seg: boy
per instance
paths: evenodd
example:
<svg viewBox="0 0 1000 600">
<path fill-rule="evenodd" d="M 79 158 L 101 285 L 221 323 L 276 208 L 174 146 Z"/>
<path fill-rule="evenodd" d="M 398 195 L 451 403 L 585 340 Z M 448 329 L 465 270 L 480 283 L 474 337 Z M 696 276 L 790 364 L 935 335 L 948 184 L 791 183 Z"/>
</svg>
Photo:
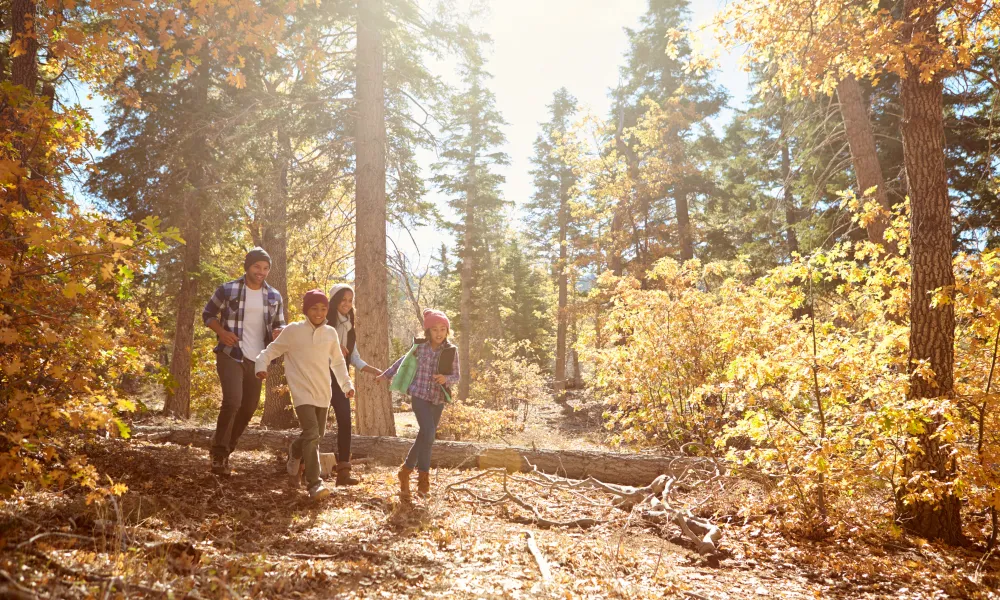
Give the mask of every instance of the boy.
<svg viewBox="0 0 1000 600">
<path fill-rule="evenodd" d="M 289 447 L 288 471 L 290 475 L 297 476 L 300 461 L 304 460 L 306 482 L 310 498 L 318 501 L 330 495 L 330 491 L 323 486 L 320 476 L 319 440 L 324 434 L 331 396 L 331 366 L 347 398 L 354 397 L 354 387 L 349 375 L 336 329 L 326 324 L 329 302 L 322 290 L 315 289 L 305 293 L 302 309 L 307 319 L 288 325 L 257 357 L 255 363 L 256 377 L 265 379 L 268 364 L 276 358 L 286 354 L 285 371 L 294 407 L 303 432 Z"/>
</svg>

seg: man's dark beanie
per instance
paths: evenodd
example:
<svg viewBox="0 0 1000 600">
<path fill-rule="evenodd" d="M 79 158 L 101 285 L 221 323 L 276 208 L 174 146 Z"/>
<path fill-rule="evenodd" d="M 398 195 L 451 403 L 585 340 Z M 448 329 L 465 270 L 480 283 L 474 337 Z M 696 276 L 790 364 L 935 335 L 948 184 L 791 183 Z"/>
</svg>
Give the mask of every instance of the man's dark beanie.
<svg viewBox="0 0 1000 600">
<path fill-rule="evenodd" d="M 247 271 L 252 264 L 261 261 L 266 261 L 271 265 L 271 259 L 268 253 L 263 248 L 255 247 L 247 253 L 244 263 L 244 270 Z"/>
</svg>

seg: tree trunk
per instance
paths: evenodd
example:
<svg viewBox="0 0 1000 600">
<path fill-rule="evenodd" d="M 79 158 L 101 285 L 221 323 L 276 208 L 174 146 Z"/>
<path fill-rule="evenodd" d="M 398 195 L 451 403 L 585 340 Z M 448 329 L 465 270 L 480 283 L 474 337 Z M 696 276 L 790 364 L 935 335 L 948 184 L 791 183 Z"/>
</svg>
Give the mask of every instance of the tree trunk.
<svg viewBox="0 0 1000 600">
<path fill-rule="evenodd" d="M 37 12 L 37 0 L 11 0 L 11 47 L 18 43 L 21 47 L 22 53 L 16 55 L 11 51 L 11 81 L 13 85 L 25 87 L 33 98 L 35 94 L 38 76 L 37 55 L 39 45 L 34 35 L 35 31 L 34 22 Z M 22 167 L 30 171 L 31 160 L 29 160 L 32 149 L 24 138 L 15 138 L 14 146 Z M 19 203 L 26 209 L 31 209 L 27 191 L 22 183 L 23 179 L 18 177 L 17 195 Z M 10 121 L 17 123 L 16 117 L 12 115 Z M 20 125 L 16 125 L 17 128 L 23 132 Z"/>
<path fill-rule="evenodd" d="M 355 263 L 357 308 L 356 324 L 360 333 L 357 342 L 359 353 L 372 364 L 389 366 L 388 278 L 386 244 L 386 172 L 385 165 L 386 139 L 382 36 L 383 0 L 368 0 L 358 3 L 356 81 L 357 131 L 355 143 L 356 153 L 356 237 Z M 372 378 L 357 377 L 356 419 L 358 433 L 366 435 L 395 435 L 395 427 L 390 391 Z"/>
<path fill-rule="evenodd" d="M 471 385 L 472 299 L 473 271 L 474 253 L 473 245 L 475 209 L 474 201 L 471 194 L 474 189 L 471 185 L 466 195 L 466 201 L 467 205 L 465 218 L 464 239 L 460 277 L 461 288 L 459 305 L 461 333 L 459 340 L 460 379 L 459 383 L 458 398 L 462 400 L 468 399 Z"/>
<path fill-rule="evenodd" d="M 188 173 L 188 179 L 185 191 L 185 220 L 181 228 L 185 242 L 174 339 L 170 369 L 173 386 L 169 391 L 163 409 L 164 414 L 186 419 L 190 417 L 191 363 L 200 258 L 202 231 L 202 210 L 208 200 L 205 193 L 208 182 L 207 137 L 207 111 L 209 80 L 208 63 L 204 60 L 196 73 L 191 91 L 193 125 L 185 153 L 190 161 L 186 166 Z"/>
<path fill-rule="evenodd" d="M 275 160 L 275 184 L 271 194 L 264 200 L 266 208 L 261 230 L 261 245 L 271 256 L 271 268 L 266 281 L 282 295 L 285 321 L 289 321 L 289 307 L 292 300 L 288 297 L 287 274 L 287 229 L 288 175 L 292 152 L 290 138 L 279 127 Z M 265 400 L 261 425 L 277 429 L 286 429 L 295 427 L 297 423 L 286 381 L 283 360 L 279 359 L 271 362 L 265 382 Z"/>
<path fill-rule="evenodd" d="M 9 53 L 0 52 L 0 83 L 7 81 L 7 74 L 10 63 L 10 58 Z M 10 30 L 9 24 L 6 20 L 6 14 L 0 9 L 0 30 L 6 35 Z"/>
<path fill-rule="evenodd" d="M 685 262 L 694 258 L 693 242 L 690 220 L 687 192 L 684 188 L 675 189 L 675 208 L 678 226 L 681 262 Z"/>
<path fill-rule="evenodd" d="M 604 482 L 625 485 L 646 485 L 661 474 L 680 476 L 691 469 L 715 473 L 717 464 L 710 459 L 697 457 L 624 453 L 601 451 L 563 450 L 549 450 L 470 442 L 435 441 L 431 465 L 436 468 L 486 468 L 504 467 L 513 472 L 530 470 L 527 460 L 542 472 L 580 479 L 592 476 Z M 380 463 L 391 466 L 400 465 L 413 442 L 412 438 L 356 436 L 352 439 L 353 456 L 371 458 Z M 208 428 L 178 428 L 141 426 L 132 429 L 136 438 L 155 442 L 180 444 L 209 448 L 214 431 Z M 282 432 L 248 429 L 240 439 L 240 448 L 248 450 L 285 450 L 295 434 Z M 332 453 L 337 445 L 336 431 L 329 431 L 320 441 L 321 452 Z"/>
<path fill-rule="evenodd" d="M 911 287 L 909 353 L 911 373 L 909 395 L 913 398 L 935 398 L 952 396 L 953 390 L 954 334 L 955 320 L 953 304 L 947 303 L 932 308 L 931 295 L 934 290 L 953 286 L 951 213 L 944 159 L 943 88 L 940 77 L 921 83 L 919 66 L 910 63 L 902 83 L 903 122 L 902 126 L 904 159 L 911 204 Z M 904 462 L 903 483 L 897 503 L 897 518 L 905 528 L 919 535 L 953 544 L 964 543 L 960 511 L 960 499 L 947 490 L 938 502 L 916 501 L 904 503 L 901 496 L 908 492 L 920 492 L 921 488 L 911 489 L 908 483 L 915 474 L 923 473 L 943 483 L 954 479 L 955 467 L 949 456 L 948 444 L 933 437 L 941 425 L 941 417 L 928 415 L 927 430 L 917 436 L 920 451 L 911 453 Z M 915 10 L 922 11 L 907 25 L 909 36 L 924 35 L 937 39 L 936 12 L 926 10 L 926 0 L 905 0 L 904 14 L 913 15 Z M 935 373 L 931 382 L 915 374 L 915 367 L 918 360 L 927 360 Z"/>
<path fill-rule="evenodd" d="M 580 369 L 579 355 L 576 349 L 576 345 L 578 341 L 578 316 L 576 310 L 574 310 L 572 320 L 572 348 L 570 352 L 571 358 L 573 376 L 572 379 L 572 389 L 581 390 L 583 387 L 582 375 Z"/>
<path fill-rule="evenodd" d="M 566 377 L 568 302 L 568 275 L 567 271 L 568 251 L 567 245 L 569 217 L 569 192 L 567 178 L 564 173 L 560 178 L 559 202 L 560 202 L 558 215 L 559 229 L 558 235 L 559 247 L 559 256 L 557 264 L 557 284 L 558 288 L 557 325 L 555 367 L 555 386 L 556 402 L 565 402 Z"/>
<path fill-rule="evenodd" d="M 34 94 L 38 76 L 37 55 L 39 45 L 35 35 L 34 23 L 37 13 L 37 0 L 11 0 L 11 45 L 20 44 L 23 53 L 15 55 L 12 51 L 11 79 L 12 83 L 24 87 Z"/>
<path fill-rule="evenodd" d="M 788 141 L 787 124 L 788 115 L 785 109 L 784 100 L 782 100 L 781 127 L 780 131 L 781 141 L 781 160 L 784 212 L 786 227 L 786 245 L 788 250 L 789 258 L 794 254 L 799 252 L 799 246 L 795 226 L 798 220 L 798 212 L 795 205 L 794 195 L 791 184 L 792 182 L 790 148 Z"/>
<path fill-rule="evenodd" d="M 857 181 L 859 198 L 863 197 L 867 190 L 875 188 L 874 197 L 880 206 L 887 211 L 891 210 L 881 167 L 878 158 L 875 140 L 868 114 L 867 104 L 863 98 L 859 82 L 853 77 L 848 77 L 838 82 L 837 93 L 840 109 L 844 122 L 854 169 Z M 886 218 L 878 218 L 869 223 L 866 228 L 870 241 L 883 245 L 892 254 L 899 253 L 895 242 L 886 242 L 884 234 L 889 222 Z"/>
</svg>

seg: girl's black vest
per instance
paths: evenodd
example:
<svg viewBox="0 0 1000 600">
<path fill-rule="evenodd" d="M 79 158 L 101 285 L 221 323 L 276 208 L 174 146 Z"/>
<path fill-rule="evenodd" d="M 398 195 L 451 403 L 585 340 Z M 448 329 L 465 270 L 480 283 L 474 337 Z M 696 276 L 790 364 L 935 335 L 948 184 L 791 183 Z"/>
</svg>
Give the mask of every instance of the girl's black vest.
<svg viewBox="0 0 1000 600">
<path fill-rule="evenodd" d="M 449 341 L 445 340 L 442 345 L 442 351 L 439 357 L 436 374 L 449 375 L 453 375 L 453 366 L 457 347 Z M 414 338 L 413 345 L 428 343 L 428 340 L 424 338 Z"/>
</svg>

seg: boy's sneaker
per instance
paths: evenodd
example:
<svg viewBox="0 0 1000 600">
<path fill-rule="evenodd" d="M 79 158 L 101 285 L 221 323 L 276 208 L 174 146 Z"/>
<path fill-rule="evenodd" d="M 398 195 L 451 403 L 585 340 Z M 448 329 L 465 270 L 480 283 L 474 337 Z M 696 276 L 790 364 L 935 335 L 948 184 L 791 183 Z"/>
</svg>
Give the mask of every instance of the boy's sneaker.
<svg viewBox="0 0 1000 600">
<path fill-rule="evenodd" d="M 214 456 L 212 458 L 211 470 L 212 474 L 220 476 L 230 476 L 230 470 L 228 464 L 228 457 Z"/>
<path fill-rule="evenodd" d="M 331 492 L 320 482 L 318 482 L 310 487 L 308 492 L 311 500 L 316 501 L 320 501 L 330 496 Z"/>
</svg>

